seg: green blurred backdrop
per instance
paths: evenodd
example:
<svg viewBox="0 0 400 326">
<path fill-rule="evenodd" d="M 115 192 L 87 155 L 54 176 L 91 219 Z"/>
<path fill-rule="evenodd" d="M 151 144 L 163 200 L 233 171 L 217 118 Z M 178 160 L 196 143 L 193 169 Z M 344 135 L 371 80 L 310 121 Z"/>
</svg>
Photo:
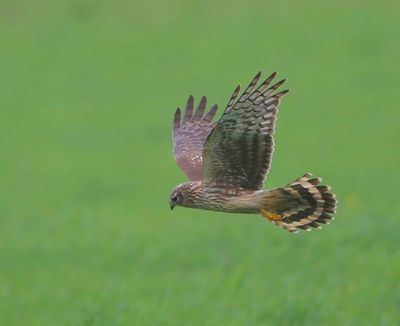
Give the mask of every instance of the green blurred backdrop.
<svg viewBox="0 0 400 326">
<path fill-rule="evenodd" d="M 398 325 L 400 308 L 399 171 L 400 162 L 399 143 L 400 6 L 397 1 L 138 1 L 44 1 L 0 1 L 0 325 L 378 325 Z M 267 74 L 277 69 L 292 91 L 281 106 L 276 137 L 277 147 L 267 188 L 284 184 L 308 171 L 322 177 L 336 192 L 340 201 L 336 221 L 322 230 L 293 236 L 256 216 L 234 215 L 184 209 L 169 210 L 167 201 L 171 188 L 185 179 L 171 157 L 171 122 L 175 107 L 184 105 L 188 95 L 207 95 L 210 101 L 224 107 L 237 83 L 247 84 L 260 68 Z"/>
</svg>

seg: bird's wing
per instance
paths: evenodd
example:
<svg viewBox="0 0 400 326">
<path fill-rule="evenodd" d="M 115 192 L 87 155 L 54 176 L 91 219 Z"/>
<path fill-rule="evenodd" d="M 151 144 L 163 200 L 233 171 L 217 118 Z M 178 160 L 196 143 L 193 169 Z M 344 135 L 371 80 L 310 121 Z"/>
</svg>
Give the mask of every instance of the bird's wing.
<svg viewBox="0 0 400 326">
<path fill-rule="evenodd" d="M 205 115 L 206 104 L 207 100 L 206 97 L 202 97 L 196 110 L 193 113 L 194 105 L 194 101 L 193 96 L 190 96 L 187 102 L 183 119 L 181 119 L 181 111 L 179 108 L 176 110 L 173 122 L 173 141 L 174 145 L 173 152 L 174 158 L 178 165 L 188 177 L 190 180 L 194 181 L 201 180 L 202 172 L 202 157 L 203 145 L 207 137 L 215 124 L 213 120 L 218 108 L 217 105 L 212 106 L 210 110 Z"/>
<path fill-rule="evenodd" d="M 276 90 L 284 83 L 285 79 L 271 86 L 270 85 L 277 73 L 274 73 L 255 89 L 261 75 L 260 71 L 237 101 L 240 85 L 236 88 L 222 116 L 208 137 L 204 145 L 203 156 L 203 170 L 202 181 L 211 182 L 227 188 L 258 189 L 263 188 L 264 179 L 271 165 L 271 161 L 274 148 L 274 141 L 273 137 L 277 111 L 281 99 L 289 90 L 285 90 L 277 93 Z"/>
</svg>

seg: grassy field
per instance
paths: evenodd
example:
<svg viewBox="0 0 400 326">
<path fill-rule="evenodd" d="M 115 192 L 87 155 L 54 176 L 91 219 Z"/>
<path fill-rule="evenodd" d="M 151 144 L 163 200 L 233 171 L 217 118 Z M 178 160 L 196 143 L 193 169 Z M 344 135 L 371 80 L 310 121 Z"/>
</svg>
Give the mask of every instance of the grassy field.
<svg viewBox="0 0 400 326">
<path fill-rule="evenodd" d="M 0 10 L 0 325 L 400 325 L 400 210 L 398 186 L 400 182 L 399 18 L 400 6 L 397 1 L 288 1 L 192 1 L 20 1 L 2 0 Z M 223 108 L 237 83 L 246 84 L 260 68 L 267 73 L 278 70 L 292 92 L 283 102 L 279 115 L 273 169 L 265 187 L 276 187 L 309 172 L 322 177 L 337 193 L 339 205 L 336 221 L 320 231 L 291 235 L 256 216 L 232 215 L 179 208 L 171 213 L 167 202 L 170 190 L 185 179 L 171 157 L 171 122 L 175 108 L 184 104 L 189 94 L 204 95 Z"/>
</svg>

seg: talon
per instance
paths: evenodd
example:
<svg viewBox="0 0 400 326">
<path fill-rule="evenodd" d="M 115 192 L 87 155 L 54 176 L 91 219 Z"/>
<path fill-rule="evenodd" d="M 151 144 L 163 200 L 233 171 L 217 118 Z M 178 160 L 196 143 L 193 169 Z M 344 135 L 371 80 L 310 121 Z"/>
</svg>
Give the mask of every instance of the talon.
<svg viewBox="0 0 400 326">
<path fill-rule="evenodd" d="M 263 209 L 260 210 L 260 211 L 263 217 L 267 218 L 269 220 L 274 221 L 278 221 L 282 220 L 282 215 L 274 213 L 268 212 L 267 210 Z"/>
</svg>

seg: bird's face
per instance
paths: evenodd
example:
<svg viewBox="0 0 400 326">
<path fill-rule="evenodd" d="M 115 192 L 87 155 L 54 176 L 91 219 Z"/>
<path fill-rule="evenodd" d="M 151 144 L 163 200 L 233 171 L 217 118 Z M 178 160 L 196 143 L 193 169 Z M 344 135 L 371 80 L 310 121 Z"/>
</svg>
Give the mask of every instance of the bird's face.
<svg viewBox="0 0 400 326">
<path fill-rule="evenodd" d="M 201 181 L 196 181 L 194 182 L 189 182 L 183 183 L 175 187 L 175 188 L 171 193 L 169 200 L 170 208 L 172 209 L 176 206 L 192 207 L 194 202 L 197 200 L 197 193 L 200 187 Z"/>
<path fill-rule="evenodd" d="M 181 206 L 183 203 L 183 199 L 184 199 L 182 190 L 178 185 L 172 192 L 169 199 L 169 202 L 171 210 L 176 206 Z"/>
</svg>

